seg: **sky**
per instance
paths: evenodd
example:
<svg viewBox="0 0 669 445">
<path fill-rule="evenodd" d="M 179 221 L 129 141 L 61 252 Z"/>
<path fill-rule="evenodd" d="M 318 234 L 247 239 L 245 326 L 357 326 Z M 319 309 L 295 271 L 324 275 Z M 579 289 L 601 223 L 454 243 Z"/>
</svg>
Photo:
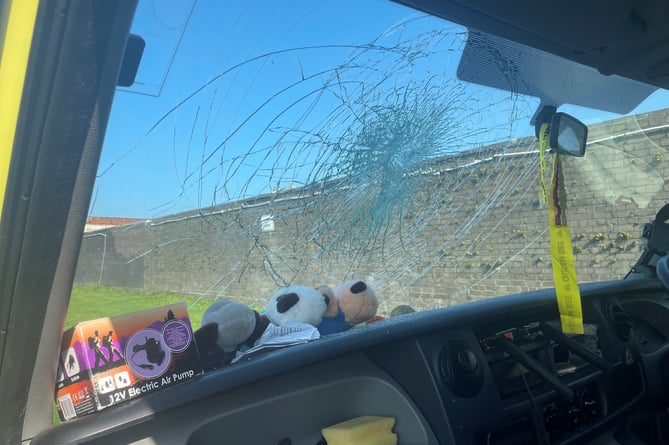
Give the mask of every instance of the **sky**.
<svg viewBox="0 0 669 445">
<path fill-rule="evenodd" d="M 323 57 L 342 59 L 351 52 L 350 48 L 334 49 L 321 54 L 317 51 L 305 51 L 281 57 L 261 59 L 242 69 L 234 69 L 174 111 L 153 132 L 148 130 L 182 100 L 221 73 L 242 62 L 276 50 L 312 45 L 327 45 L 345 43 L 367 43 L 392 24 L 414 13 L 392 3 L 375 1 L 360 2 L 264 1 L 250 3 L 246 2 L 193 0 L 162 2 L 141 0 L 132 31 L 142 36 L 147 43 L 136 84 L 129 89 L 120 89 L 115 98 L 102 156 L 90 215 L 150 217 L 159 213 L 180 211 L 208 202 L 179 199 L 175 206 L 168 205 L 181 193 L 180 186 L 201 157 L 205 125 L 211 142 L 214 132 L 228 133 L 272 92 L 275 85 L 288 82 L 323 62 Z M 252 71 L 275 64 L 282 64 L 284 69 L 272 70 L 271 75 L 280 74 L 284 79 L 259 79 Z M 338 12 L 355 8 L 356 15 L 349 14 L 345 28 L 336 22 Z M 383 20 L 378 22 L 379 5 L 383 11 Z M 175 148 L 175 136 L 180 144 Z"/>
<path fill-rule="evenodd" d="M 406 82 L 429 86 L 464 108 L 454 116 L 454 133 L 467 140 L 473 128 L 485 126 L 489 133 L 467 143 L 521 136 L 531 133 L 529 118 L 539 101 L 532 98 L 520 98 L 483 88 L 458 85 L 452 78 L 458 63 L 465 30 L 384 0 L 351 1 L 273 0 L 241 1 L 221 0 L 141 0 L 132 31 L 145 39 L 146 47 L 134 87 L 117 89 L 89 214 L 96 216 L 154 218 L 270 191 L 275 187 L 298 185 L 315 175 L 315 166 L 328 166 L 334 142 L 348 141 L 345 136 L 362 117 L 343 117 L 343 111 L 370 110 L 370 104 L 360 104 L 360 99 L 397 100 L 387 95 L 401 96 L 396 87 Z M 617 115 L 575 107 L 565 107 L 588 124 L 613 117 Z M 646 111 L 669 106 L 667 92 L 658 92 L 638 110 Z M 413 37 L 422 43 L 408 47 Z M 420 51 L 432 51 L 428 58 Z"/>
</svg>

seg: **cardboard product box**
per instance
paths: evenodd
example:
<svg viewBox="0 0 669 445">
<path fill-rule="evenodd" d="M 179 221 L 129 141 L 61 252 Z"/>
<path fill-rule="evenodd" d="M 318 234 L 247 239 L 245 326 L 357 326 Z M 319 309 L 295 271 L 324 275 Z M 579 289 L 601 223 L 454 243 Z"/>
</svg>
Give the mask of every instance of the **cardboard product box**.
<svg viewBox="0 0 669 445">
<path fill-rule="evenodd" d="M 79 323 L 64 333 L 56 382 L 56 404 L 61 420 L 67 420 L 106 408 L 190 379 L 203 372 L 202 366 L 185 303 L 178 303 L 140 312 L 88 321 Z"/>
</svg>

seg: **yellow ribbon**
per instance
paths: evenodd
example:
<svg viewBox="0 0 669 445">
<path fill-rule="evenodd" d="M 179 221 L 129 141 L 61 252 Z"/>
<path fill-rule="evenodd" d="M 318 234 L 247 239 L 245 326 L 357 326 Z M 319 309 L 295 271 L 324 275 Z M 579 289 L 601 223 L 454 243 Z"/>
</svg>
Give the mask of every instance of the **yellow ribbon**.
<svg viewBox="0 0 669 445">
<path fill-rule="evenodd" d="M 548 148 L 549 135 L 548 130 L 550 126 L 546 123 L 541 125 L 539 136 L 539 152 L 540 170 L 541 192 L 540 198 L 542 206 L 545 205 L 547 200 L 545 179 L 546 163 L 545 155 Z"/>
<path fill-rule="evenodd" d="M 549 226 L 551 257 L 553 276 L 561 322 L 563 332 L 571 334 L 583 334 L 584 332 L 580 292 L 578 285 L 570 234 L 566 216 L 566 195 L 561 164 L 561 159 L 559 153 L 554 153 L 551 186 L 551 194 L 548 200 L 549 206 Z M 540 133 L 540 153 L 548 150 L 547 124 L 543 124 L 547 127 L 542 126 Z"/>
</svg>

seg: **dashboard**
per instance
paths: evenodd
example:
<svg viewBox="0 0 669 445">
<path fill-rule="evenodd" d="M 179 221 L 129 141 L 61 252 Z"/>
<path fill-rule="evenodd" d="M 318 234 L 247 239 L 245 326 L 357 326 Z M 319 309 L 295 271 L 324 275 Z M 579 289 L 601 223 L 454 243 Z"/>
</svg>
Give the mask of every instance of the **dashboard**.
<svg viewBox="0 0 669 445">
<path fill-rule="evenodd" d="M 489 444 L 580 443 L 585 440 L 603 443 L 642 443 L 653 411 L 669 402 L 668 374 L 669 298 L 657 280 L 627 280 L 582 286 L 585 333 L 567 337 L 560 332 L 554 292 L 546 290 L 485 300 L 449 308 L 404 315 L 308 343 L 274 351 L 207 373 L 194 380 L 53 428 L 39 435 L 32 443 L 142 444 L 171 443 L 206 444 L 235 443 L 317 445 L 321 439 L 320 428 L 361 415 L 393 416 L 400 444 Z"/>
</svg>

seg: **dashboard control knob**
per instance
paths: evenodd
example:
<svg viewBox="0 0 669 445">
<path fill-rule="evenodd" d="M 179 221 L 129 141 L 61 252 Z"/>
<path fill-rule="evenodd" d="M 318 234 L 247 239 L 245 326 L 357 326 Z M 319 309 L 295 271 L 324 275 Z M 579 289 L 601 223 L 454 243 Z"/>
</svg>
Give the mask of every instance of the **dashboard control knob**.
<svg viewBox="0 0 669 445">
<path fill-rule="evenodd" d="M 478 366 L 477 359 L 475 355 L 470 349 L 464 348 L 457 348 L 454 352 L 453 366 L 458 368 L 458 372 L 461 372 L 466 374 L 475 372 Z"/>
<path fill-rule="evenodd" d="M 479 392 L 483 384 L 483 369 L 477 355 L 469 344 L 459 340 L 450 340 L 442 349 L 439 359 L 439 366 L 442 379 L 453 394 L 463 397 L 472 397 Z"/>
</svg>

